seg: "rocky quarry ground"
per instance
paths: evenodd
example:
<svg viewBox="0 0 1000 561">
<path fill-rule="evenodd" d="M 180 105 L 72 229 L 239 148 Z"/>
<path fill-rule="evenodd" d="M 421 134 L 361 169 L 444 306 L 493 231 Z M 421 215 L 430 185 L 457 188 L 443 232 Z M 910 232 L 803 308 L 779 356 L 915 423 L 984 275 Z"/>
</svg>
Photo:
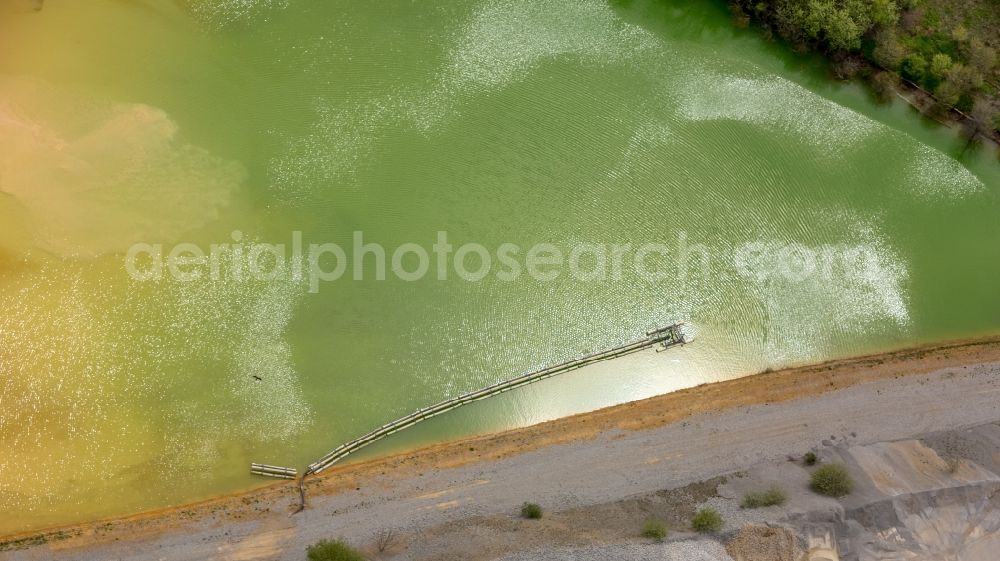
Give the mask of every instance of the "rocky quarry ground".
<svg viewBox="0 0 1000 561">
<path fill-rule="evenodd" d="M 962 430 L 937 433 L 918 439 L 862 445 L 830 440 L 818 452 L 817 466 L 832 462 L 847 466 L 857 486 L 850 495 L 839 500 L 819 496 L 809 488 L 810 468 L 799 457 L 770 462 L 716 480 L 714 496 L 707 496 L 703 484 L 616 503 L 627 511 L 629 504 L 644 504 L 646 517 L 662 516 L 678 528 L 662 543 L 636 537 L 624 543 L 543 549 L 502 557 L 502 561 L 580 561 L 616 559 L 624 561 L 967 561 L 994 561 L 1000 557 L 1000 422 Z M 717 509 L 725 519 L 723 531 L 712 535 L 692 533 L 684 520 L 663 516 L 665 509 L 673 512 L 688 500 L 684 513 L 706 507 Z M 788 498 L 785 505 L 753 509 L 739 507 L 744 494 L 776 485 L 785 490 Z"/>
</svg>

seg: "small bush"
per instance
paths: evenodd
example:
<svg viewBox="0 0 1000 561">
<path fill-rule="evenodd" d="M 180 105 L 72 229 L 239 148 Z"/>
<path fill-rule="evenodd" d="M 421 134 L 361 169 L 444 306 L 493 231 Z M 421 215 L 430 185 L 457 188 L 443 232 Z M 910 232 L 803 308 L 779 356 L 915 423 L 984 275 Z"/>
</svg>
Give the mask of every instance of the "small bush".
<svg viewBox="0 0 1000 561">
<path fill-rule="evenodd" d="M 804 455 L 803 460 L 806 466 L 812 466 L 816 464 L 818 460 L 817 455 L 813 452 L 809 452 Z"/>
<path fill-rule="evenodd" d="M 643 536 L 658 541 L 662 541 L 667 535 L 667 529 L 663 522 L 653 519 L 646 522 L 643 531 Z"/>
<path fill-rule="evenodd" d="M 379 553 L 382 553 L 391 548 L 395 544 L 396 540 L 395 532 L 392 529 L 384 528 L 375 532 L 374 536 L 376 547 Z"/>
<path fill-rule="evenodd" d="M 707 508 L 698 511 L 692 520 L 691 526 L 695 531 L 703 533 L 712 533 L 717 532 L 723 528 L 723 519 L 720 513 L 716 509 Z"/>
<path fill-rule="evenodd" d="M 836 498 L 848 495 L 853 491 L 854 483 L 846 468 L 840 464 L 827 464 L 814 471 L 811 477 L 810 486 L 812 490 L 820 494 Z"/>
<path fill-rule="evenodd" d="M 522 506 L 521 511 L 521 517 L 528 519 L 538 519 L 542 518 L 543 514 L 543 510 L 538 504 L 525 502 Z"/>
<path fill-rule="evenodd" d="M 345 543 L 341 540 L 322 540 L 307 548 L 307 557 L 309 561 L 366 561 L 365 556 Z"/>
<path fill-rule="evenodd" d="M 786 495 L 783 489 L 778 486 L 773 486 L 766 491 L 760 492 L 750 492 L 745 495 L 741 505 L 742 508 L 751 509 L 772 506 L 776 506 L 784 504 L 787 499 Z"/>
</svg>

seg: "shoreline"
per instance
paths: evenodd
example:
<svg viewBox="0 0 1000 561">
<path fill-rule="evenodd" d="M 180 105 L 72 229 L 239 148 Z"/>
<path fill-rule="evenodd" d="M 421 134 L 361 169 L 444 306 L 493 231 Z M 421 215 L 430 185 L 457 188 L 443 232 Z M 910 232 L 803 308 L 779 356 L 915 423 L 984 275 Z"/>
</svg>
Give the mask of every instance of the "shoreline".
<svg viewBox="0 0 1000 561">
<path fill-rule="evenodd" d="M 726 412 L 742 407 L 765 406 L 816 396 L 866 383 L 909 377 L 950 368 L 1000 362 L 1000 335 L 986 338 L 929 344 L 881 353 L 762 373 L 699 386 L 517 429 L 441 443 L 409 452 L 338 466 L 306 481 L 307 498 L 306 515 L 312 508 L 312 502 L 369 487 L 391 488 L 394 482 L 431 472 L 498 462 L 554 446 L 593 441 L 613 433 L 624 433 L 657 429 L 698 415 Z M 261 487 L 192 503 L 107 519 L 8 534 L 0 537 L 0 552 L 49 544 L 49 548 L 84 548 L 121 540 L 145 539 L 184 531 L 197 524 L 217 526 L 263 520 L 277 514 L 286 519 L 299 498 L 296 482 L 277 482 Z"/>
</svg>

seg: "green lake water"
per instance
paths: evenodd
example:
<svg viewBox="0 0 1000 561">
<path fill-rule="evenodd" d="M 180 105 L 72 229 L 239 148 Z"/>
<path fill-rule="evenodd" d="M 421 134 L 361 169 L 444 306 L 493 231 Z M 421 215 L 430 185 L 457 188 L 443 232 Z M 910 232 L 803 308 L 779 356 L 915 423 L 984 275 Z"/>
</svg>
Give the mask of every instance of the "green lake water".
<svg viewBox="0 0 1000 561">
<path fill-rule="evenodd" d="M 160 0 L 48 0 L 39 13 L 0 16 L 0 533 L 177 504 L 262 483 L 247 473 L 251 461 L 303 467 L 340 443 L 417 408 L 549 364 L 639 337 L 650 327 L 686 320 L 696 343 L 661 354 L 648 352 L 574 372 L 434 419 L 366 450 L 361 459 L 437 441 L 514 427 L 771 368 L 923 342 L 993 333 L 1000 325 L 1000 166 L 990 150 L 963 152 L 963 138 L 922 120 L 904 104 L 878 105 L 858 86 L 830 83 L 816 64 L 733 26 L 722 2 L 564 0 L 398 1 Z M 235 230 L 249 243 L 288 244 L 297 230 L 307 243 L 351 245 L 354 231 L 392 251 L 407 242 L 429 249 L 442 231 L 454 246 L 551 243 L 567 252 L 582 245 L 662 244 L 672 251 L 647 260 L 664 278 L 640 277 L 628 266 L 595 279 L 564 273 L 553 280 L 436 278 L 375 280 L 372 262 L 311 294 L 306 280 L 233 278 L 138 281 L 127 276 L 123 259 L 131 244 L 232 244 Z"/>
</svg>

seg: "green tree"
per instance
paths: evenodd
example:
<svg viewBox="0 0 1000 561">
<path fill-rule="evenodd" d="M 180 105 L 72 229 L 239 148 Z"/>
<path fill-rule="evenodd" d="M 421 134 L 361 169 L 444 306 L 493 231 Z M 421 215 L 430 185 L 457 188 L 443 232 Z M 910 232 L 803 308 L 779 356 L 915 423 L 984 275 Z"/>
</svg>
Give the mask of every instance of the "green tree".
<svg viewBox="0 0 1000 561">
<path fill-rule="evenodd" d="M 900 66 L 901 75 L 908 80 L 918 83 L 922 82 L 926 75 L 928 62 L 923 57 L 917 54 L 911 54 L 905 58 Z"/>
<path fill-rule="evenodd" d="M 932 58 L 929 69 L 931 77 L 939 80 L 944 79 L 948 72 L 952 67 L 953 63 L 952 59 L 949 55 L 942 53 L 937 53 Z"/>
<path fill-rule="evenodd" d="M 860 21 L 853 17 L 849 11 L 833 9 L 828 12 L 823 30 L 830 47 L 835 50 L 856 50 L 860 48 L 861 38 L 866 29 Z"/>
<path fill-rule="evenodd" d="M 969 66 L 985 76 L 989 75 L 996 69 L 997 63 L 997 52 L 979 40 L 974 40 L 970 42 L 968 56 Z"/>
<path fill-rule="evenodd" d="M 899 6 L 892 0 L 871 0 L 869 7 L 872 22 L 876 25 L 884 27 L 889 27 L 893 26 L 897 23 L 899 16 Z"/>
<path fill-rule="evenodd" d="M 891 26 L 898 20 L 898 8 L 894 0 L 776 0 L 774 10 L 780 34 L 792 40 L 806 39 L 820 42 L 833 51 L 855 51 L 860 48 L 862 37 L 874 28 Z"/>
<path fill-rule="evenodd" d="M 941 101 L 967 112 L 971 110 L 976 93 L 983 86 L 983 77 L 977 71 L 962 64 L 954 64 L 946 73 L 945 78 L 935 90 L 935 96 Z"/>
<path fill-rule="evenodd" d="M 965 94 L 971 94 L 980 89 L 984 83 L 983 77 L 978 71 L 963 64 L 955 64 L 950 68 L 946 74 L 946 80 L 954 83 L 959 91 Z"/>
<path fill-rule="evenodd" d="M 933 93 L 936 98 L 943 103 L 952 106 L 956 105 L 960 100 L 963 93 L 955 83 L 949 80 L 943 80 L 935 89 Z"/>
<path fill-rule="evenodd" d="M 904 47 L 899 42 L 895 32 L 889 29 L 886 29 L 879 32 L 876 36 L 876 45 L 872 53 L 872 57 L 876 63 L 891 70 L 897 69 L 902 62 L 906 54 Z"/>
</svg>

